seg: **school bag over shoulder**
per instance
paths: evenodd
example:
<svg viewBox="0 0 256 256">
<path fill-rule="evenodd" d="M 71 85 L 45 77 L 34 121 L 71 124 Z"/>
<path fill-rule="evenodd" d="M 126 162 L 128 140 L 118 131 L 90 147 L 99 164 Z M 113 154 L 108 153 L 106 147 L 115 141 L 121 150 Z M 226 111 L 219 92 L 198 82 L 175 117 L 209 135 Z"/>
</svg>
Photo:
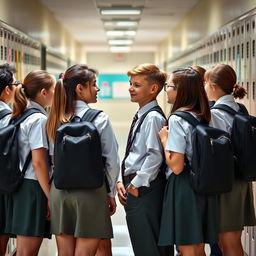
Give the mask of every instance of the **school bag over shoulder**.
<svg viewBox="0 0 256 256">
<path fill-rule="evenodd" d="M 18 138 L 18 134 L 20 123 L 24 121 L 27 117 L 35 113 L 43 113 L 39 110 L 34 108 L 29 108 L 23 112 L 20 116 L 14 119 L 11 119 L 9 124 L 5 127 L 0 129 L 0 189 L 1 193 L 13 193 L 17 191 L 23 180 L 26 171 L 28 166 L 31 161 L 32 157 L 31 150 L 27 157 L 24 165 L 22 170 L 20 170 L 19 165 L 19 153 Z"/>
<path fill-rule="evenodd" d="M 184 111 L 177 111 L 171 114 L 176 115 L 185 120 L 194 127 L 192 134 L 192 151 L 193 149 L 191 167 L 187 158 L 185 162 L 190 171 L 190 180 L 192 188 L 199 194 L 210 195 L 220 194 L 231 191 L 234 178 L 234 166 L 233 151 L 229 134 L 222 130 L 211 127 L 208 124 L 198 121 L 191 113 Z"/>
<path fill-rule="evenodd" d="M 92 122 L 102 111 L 92 109 L 88 109 L 85 113 L 82 118 L 75 117 L 68 123 L 63 124 L 57 129 L 54 147 L 54 169 L 53 178 L 56 189 L 93 189 L 101 187 L 104 181 L 104 167 L 103 162 L 100 136 L 95 126 Z"/>
<path fill-rule="evenodd" d="M 234 117 L 232 126 L 231 139 L 233 145 L 235 158 L 235 169 L 237 178 L 241 178 L 247 181 L 256 181 L 256 159 L 255 155 L 256 149 L 256 117 L 248 114 L 246 107 L 242 104 L 238 104 L 240 108 L 239 111 L 236 111 L 230 107 L 224 104 L 218 104 L 211 109 L 217 109 L 222 110 Z"/>
</svg>

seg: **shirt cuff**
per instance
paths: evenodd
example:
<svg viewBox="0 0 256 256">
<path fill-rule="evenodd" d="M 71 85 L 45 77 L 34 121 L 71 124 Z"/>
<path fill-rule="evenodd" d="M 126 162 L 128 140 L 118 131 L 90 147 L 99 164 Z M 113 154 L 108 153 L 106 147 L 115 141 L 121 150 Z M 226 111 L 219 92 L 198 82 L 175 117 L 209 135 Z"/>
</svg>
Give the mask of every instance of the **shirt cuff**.
<svg viewBox="0 0 256 256">
<path fill-rule="evenodd" d="M 149 180 L 145 180 L 145 177 L 144 179 L 138 175 L 137 174 L 131 182 L 131 184 L 135 186 L 137 188 L 142 187 L 140 186 L 144 186 L 149 187 L 150 185 L 150 184 Z"/>
</svg>

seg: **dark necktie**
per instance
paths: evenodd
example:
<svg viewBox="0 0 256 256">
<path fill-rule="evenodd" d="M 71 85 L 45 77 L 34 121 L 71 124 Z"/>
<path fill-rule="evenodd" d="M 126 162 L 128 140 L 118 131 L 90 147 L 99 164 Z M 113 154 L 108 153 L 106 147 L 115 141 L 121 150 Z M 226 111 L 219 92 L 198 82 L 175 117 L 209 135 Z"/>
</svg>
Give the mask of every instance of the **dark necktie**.
<svg viewBox="0 0 256 256">
<path fill-rule="evenodd" d="M 125 161 L 129 153 L 130 148 L 131 148 L 133 136 L 133 133 L 134 127 L 138 119 L 138 113 L 136 113 L 133 119 L 130 129 L 128 136 L 126 148 L 125 156 L 122 162 L 121 168 L 122 172 L 122 176 L 123 176 L 125 168 Z"/>
</svg>

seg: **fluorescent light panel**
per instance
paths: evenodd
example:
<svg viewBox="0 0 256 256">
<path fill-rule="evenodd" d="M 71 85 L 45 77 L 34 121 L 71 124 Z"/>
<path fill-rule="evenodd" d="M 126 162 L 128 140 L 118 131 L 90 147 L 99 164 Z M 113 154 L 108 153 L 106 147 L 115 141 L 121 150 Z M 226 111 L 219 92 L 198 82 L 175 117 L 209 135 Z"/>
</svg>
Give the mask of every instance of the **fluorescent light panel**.
<svg viewBox="0 0 256 256">
<path fill-rule="evenodd" d="M 110 49 L 111 52 L 128 52 L 132 49 L 128 46 L 111 46 Z"/>
<path fill-rule="evenodd" d="M 138 21 L 104 21 L 104 25 L 107 27 L 136 27 L 138 25 Z"/>
<path fill-rule="evenodd" d="M 133 40 L 127 39 L 123 39 L 117 40 L 119 39 L 112 39 L 114 40 L 110 40 L 107 42 L 111 45 L 131 45 L 133 42 Z"/>
<path fill-rule="evenodd" d="M 130 36 L 134 36 L 136 35 L 136 31 L 130 30 L 110 30 L 106 32 L 107 34 L 107 36 L 123 36 L 121 37 Z"/>
<path fill-rule="evenodd" d="M 101 16 L 102 15 L 140 15 L 141 13 L 141 9 L 136 8 L 132 9 L 134 8 L 108 8 L 104 9 L 100 9 Z"/>
</svg>

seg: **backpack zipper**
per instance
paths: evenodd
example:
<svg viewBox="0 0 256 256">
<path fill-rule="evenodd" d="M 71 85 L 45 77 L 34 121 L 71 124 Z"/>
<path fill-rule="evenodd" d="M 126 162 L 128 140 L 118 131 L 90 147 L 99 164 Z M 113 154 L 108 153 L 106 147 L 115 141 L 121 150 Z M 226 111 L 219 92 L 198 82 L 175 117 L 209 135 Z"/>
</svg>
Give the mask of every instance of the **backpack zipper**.
<svg viewBox="0 0 256 256">
<path fill-rule="evenodd" d="M 229 142 L 231 146 L 231 142 L 230 138 L 227 137 L 223 135 L 215 139 L 214 138 L 210 138 L 211 150 L 214 155 L 214 143 L 215 141 L 223 138 L 229 141 Z"/>
<path fill-rule="evenodd" d="M 77 138 L 77 137 L 69 135 L 65 135 L 64 137 L 63 135 L 63 139 L 62 143 L 65 144 L 66 143 L 66 139 L 69 138 Z M 92 137 L 92 136 L 88 133 L 87 133 L 82 136 L 78 136 L 80 137 L 82 137 L 89 138 L 91 141 Z"/>
</svg>

